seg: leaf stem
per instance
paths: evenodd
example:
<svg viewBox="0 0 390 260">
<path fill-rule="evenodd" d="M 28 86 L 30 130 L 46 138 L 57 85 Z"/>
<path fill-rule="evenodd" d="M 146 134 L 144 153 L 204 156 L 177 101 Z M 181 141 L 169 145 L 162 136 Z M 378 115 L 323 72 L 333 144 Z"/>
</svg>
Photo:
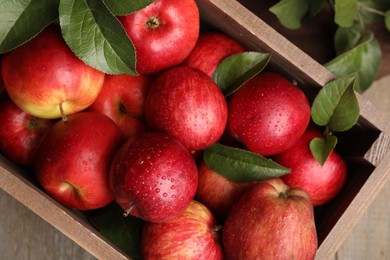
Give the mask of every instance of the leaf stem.
<svg viewBox="0 0 390 260">
<path fill-rule="evenodd" d="M 376 14 L 381 16 L 385 16 L 385 12 L 382 11 L 368 6 L 362 3 L 358 2 L 357 4 L 358 8 L 359 8 L 368 12 Z"/>
</svg>

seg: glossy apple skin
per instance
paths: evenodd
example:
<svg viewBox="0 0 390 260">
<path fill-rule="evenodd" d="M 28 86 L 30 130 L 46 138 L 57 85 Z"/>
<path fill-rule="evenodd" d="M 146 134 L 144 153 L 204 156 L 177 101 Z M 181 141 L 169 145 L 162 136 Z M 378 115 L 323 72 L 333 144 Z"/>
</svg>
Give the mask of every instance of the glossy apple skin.
<svg viewBox="0 0 390 260">
<path fill-rule="evenodd" d="M 244 47 L 234 39 L 227 35 L 219 32 L 202 32 L 199 36 L 197 43 L 191 52 L 184 61 L 183 65 L 189 66 L 200 70 L 204 72 L 211 77 L 213 77 L 214 72 L 223 59 L 234 54 L 240 53 L 245 51 Z"/>
<path fill-rule="evenodd" d="M 67 121 L 59 120 L 51 127 L 43 139 L 38 149 L 35 165 L 35 172 L 38 180 L 41 185 L 48 194 L 63 205 L 80 210 L 90 210 L 99 208 L 104 206 L 111 202 L 113 198 L 109 188 L 109 175 L 111 162 L 116 152 L 125 140 L 125 137 L 119 128 L 111 119 L 104 115 L 96 112 L 79 112 L 68 117 Z"/>
<path fill-rule="evenodd" d="M 198 186 L 195 198 L 200 202 L 204 204 L 214 215 L 220 223 L 224 223 L 232 207 L 240 198 L 245 191 L 251 186 L 255 184 L 255 182 L 245 182 L 241 183 L 235 182 L 230 180 L 218 173 L 208 167 L 204 161 L 202 161 L 199 166 L 198 175 Z"/>
<path fill-rule="evenodd" d="M 23 110 L 37 117 L 44 118 L 57 118 L 61 117 L 61 113 L 59 105 L 61 104 L 65 115 L 67 115 L 81 111 L 88 107 L 96 98 L 103 84 L 105 74 L 90 67 L 89 67 L 75 56 L 66 44 L 62 37 L 59 28 L 50 25 L 34 38 L 25 44 L 5 54 L 2 61 L 2 74 L 6 89 L 12 100 Z"/>
<path fill-rule="evenodd" d="M 134 45 L 137 56 L 136 71 L 140 74 L 148 74 L 158 72 L 181 63 L 191 51 L 197 42 L 199 35 L 200 20 L 198 8 L 194 0 L 184 0 L 178 1 L 162 0 L 158 0 L 143 9 L 128 15 L 118 17 L 131 41 Z"/>
<path fill-rule="evenodd" d="M 227 128 L 230 134 L 245 145 L 248 150 L 255 152 L 263 156 L 268 156 L 283 152 L 292 146 L 297 141 L 307 128 L 310 120 L 310 106 L 308 100 L 303 91 L 289 81 L 285 78 L 277 74 L 269 72 L 263 72 L 249 81 L 229 97 L 229 115 L 227 124 Z"/>
<path fill-rule="evenodd" d="M 187 149 L 178 141 L 169 135 L 159 132 L 144 132 L 131 138 L 120 148 L 115 157 L 112 164 L 110 176 L 110 186 L 116 202 L 120 206 L 125 210 L 126 214 L 130 214 L 150 222 L 154 222 L 158 223 L 166 221 L 182 213 L 192 200 L 195 195 L 198 179 L 197 167 L 195 161 Z"/>
<path fill-rule="evenodd" d="M 310 260 L 314 259 L 318 244 L 313 209 L 310 199 L 306 192 L 300 189 L 292 189 L 285 184 L 281 179 L 277 178 L 264 181 L 257 184 L 244 193 L 240 200 L 234 205 L 224 225 L 222 236 L 222 242 L 226 259 L 243 259 L 247 260 L 254 259 L 293 259 Z"/>
<path fill-rule="evenodd" d="M 152 85 L 146 98 L 145 109 L 146 121 L 149 127 L 166 133 L 173 136 L 180 141 L 191 151 L 195 151 L 203 149 L 217 142 L 223 134 L 226 126 L 227 116 L 227 106 L 226 101 L 220 89 L 211 78 L 204 73 L 196 69 L 185 66 L 180 66 L 170 69 L 161 74 Z"/>
<path fill-rule="evenodd" d="M 146 127 L 144 115 L 144 105 L 146 96 L 150 86 L 153 81 L 153 76 L 138 76 L 124 75 L 106 75 L 103 86 L 97 98 L 87 110 L 103 113 L 112 119 L 122 130 L 128 139 L 129 138 L 137 134 L 145 131 Z"/>
<path fill-rule="evenodd" d="M 281 177 L 287 185 L 304 189 L 308 193 L 312 200 L 313 205 L 316 206 L 324 205 L 334 198 L 340 191 L 343 187 L 346 181 L 348 173 L 347 165 L 345 161 L 337 152 L 333 150 L 322 167 L 311 154 L 309 145 L 311 140 L 316 137 L 322 137 L 322 133 L 315 129 L 308 129 L 296 144 L 288 150 L 273 157 L 273 160 L 286 167 L 291 168 L 291 173 Z"/>
<path fill-rule="evenodd" d="M 39 145 L 40 141 L 47 130 L 54 122 L 54 120 L 38 118 L 26 113 L 17 106 L 13 102 L 6 93 L 0 94 L 0 123 L 0 152 L 7 158 L 17 165 L 28 168 L 32 167 L 36 153 L 37 146 Z"/>
<path fill-rule="evenodd" d="M 154 223 L 146 222 L 143 227 L 141 237 L 141 248 L 143 259 L 192 259 L 200 260 L 223 259 L 221 246 L 219 226 L 211 211 L 205 206 L 199 202 L 193 200 L 183 213 L 172 219 L 163 223 Z"/>
</svg>

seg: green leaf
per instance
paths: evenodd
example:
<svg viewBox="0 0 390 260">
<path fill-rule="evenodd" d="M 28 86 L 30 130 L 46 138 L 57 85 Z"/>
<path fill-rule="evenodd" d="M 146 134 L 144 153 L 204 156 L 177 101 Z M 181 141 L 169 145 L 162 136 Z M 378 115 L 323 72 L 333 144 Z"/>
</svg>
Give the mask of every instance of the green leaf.
<svg viewBox="0 0 390 260">
<path fill-rule="evenodd" d="M 246 82 L 255 76 L 263 70 L 269 62 L 271 55 L 266 53 L 254 52 L 245 52 L 243 53 L 235 54 L 228 57 L 223 60 L 218 66 L 213 75 L 213 78 L 216 83 L 221 89 L 225 96 L 228 96 L 234 92 Z"/>
<path fill-rule="evenodd" d="M 327 126 L 332 131 L 336 131 L 340 132 L 348 130 L 356 124 L 359 117 L 360 111 L 358 101 L 354 89 L 355 80 L 352 78 L 338 78 L 326 84 L 318 93 L 313 102 L 311 109 L 311 116 L 314 123 L 320 126 Z"/>
<path fill-rule="evenodd" d="M 92 67 L 108 74 L 125 74 L 136 75 L 135 68 L 135 52 L 134 47 L 119 21 L 107 8 L 101 0 L 60 0 L 59 12 L 60 24 L 63 36 L 68 45 L 76 55 L 78 57 L 87 64 Z"/>
<path fill-rule="evenodd" d="M 301 20 L 303 16 L 307 13 L 309 6 L 306 0 L 281 0 L 280 2 L 272 6 L 269 10 L 276 15 L 279 20 L 286 28 L 293 29 L 297 29 L 301 27 Z"/>
<path fill-rule="evenodd" d="M 316 15 L 323 9 L 324 5 L 326 2 L 326 0 L 317 0 L 313 1 L 308 1 L 309 8 L 308 15 L 312 17 Z"/>
<path fill-rule="evenodd" d="M 359 22 L 355 21 L 352 26 L 348 27 L 338 27 L 338 28 L 335 33 L 334 38 L 334 44 L 336 53 L 336 57 L 337 56 L 347 51 L 352 49 L 358 44 L 362 37 L 362 29 Z"/>
<path fill-rule="evenodd" d="M 5 53 L 23 44 L 31 39 L 44 29 L 48 25 L 54 22 L 58 17 L 58 10 L 59 0 L 46 1 L 44 0 L 2 0 L 0 3 L 0 53 Z"/>
<path fill-rule="evenodd" d="M 131 216 L 124 217 L 122 209 L 115 203 L 112 203 L 107 206 L 94 211 L 91 211 L 87 217 L 88 221 L 106 238 L 125 253 L 132 257 L 132 258 L 141 259 L 140 240 L 140 234 L 144 221 L 138 218 Z"/>
<path fill-rule="evenodd" d="M 339 25 L 339 26 L 346 27 L 352 26 L 353 23 L 357 16 L 358 9 L 357 0 L 335 0 L 335 23 Z"/>
<path fill-rule="evenodd" d="M 366 31 L 363 36 L 361 42 L 352 49 L 336 57 L 333 60 L 323 65 L 337 77 L 355 77 L 357 82 L 356 83 L 355 90 L 361 93 L 371 86 L 379 71 L 381 60 L 381 50 L 378 42 L 371 31 Z"/>
<path fill-rule="evenodd" d="M 260 181 L 265 179 L 283 176 L 284 175 L 290 172 L 290 169 L 284 167 L 269 159 L 263 157 L 258 154 L 242 149 L 222 145 L 217 143 L 205 149 L 204 152 L 203 158 L 208 167 L 225 177 L 233 181 L 238 182 Z"/>
<path fill-rule="evenodd" d="M 157 0 L 140 0 L 136 1 L 132 0 L 123 0 L 119 1 L 115 0 L 104 0 L 104 2 L 107 6 L 110 11 L 115 15 L 126 15 L 140 10 L 144 8 L 150 4 L 156 1 Z"/>
<path fill-rule="evenodd" d="M 324 164 L 328 157 L 335 147 L 337 143 L 337 137 L 332 135 L 329 135 L 322 138 L 317 137 L 312 139 L 310 143 L 310 149 L 314 157 L 321 166 L 324 165 Z"/>
<path fill-rule="evenodd" d="M 385 25 L 386 29 L 390 32 L 390 10 L 388 10 L 385 14 Z"/>
</svg>

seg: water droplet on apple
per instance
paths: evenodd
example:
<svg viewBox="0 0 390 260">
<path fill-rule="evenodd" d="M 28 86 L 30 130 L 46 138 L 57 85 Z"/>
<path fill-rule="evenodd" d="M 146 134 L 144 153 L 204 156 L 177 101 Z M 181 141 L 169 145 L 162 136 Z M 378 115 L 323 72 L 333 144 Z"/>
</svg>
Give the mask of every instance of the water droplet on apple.
<svg viewBox="0 0 390 260">
<path fill-rule="evenodd" d="M 166 180 L 166 176 L 165 175 L 161 177 L 163 178 L 161 179 Z"/>
<path fill-rule="evenodd" d="M 176 188 L 173 184 L 171 187 L 171 189 L 175 189 Z"/>
<path fill-rule="evenodd" d="M 156 193 L 159 193 L 160 191 L 159 187 L 158 189 L 157 187 L 155 190 Z"/>
<path fill-rule="evenodd" d="M 168 193 L 163 193 L 163 196 L 166 197 L 168 196 Z"/>
</svg>

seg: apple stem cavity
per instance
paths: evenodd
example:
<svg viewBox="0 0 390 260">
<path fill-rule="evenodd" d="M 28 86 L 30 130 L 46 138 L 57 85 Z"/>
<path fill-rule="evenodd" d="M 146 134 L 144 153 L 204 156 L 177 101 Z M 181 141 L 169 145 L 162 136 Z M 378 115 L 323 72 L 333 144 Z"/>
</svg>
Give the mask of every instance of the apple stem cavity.
<svg viewBox="0 0 390 260">
<path fill-rule="evenodd" d="M 146 23 L 149 28 L 151 29 L 155 29 L 159 28 L 160 24 L 160 21 L 158 17 L 154 16 L 153 16 L 149 19 L 148 19 Z"/>
<path fill-rule="evenodd" d="M 67 121 L 67 117 L 63 109 L 63 103 L 62 101 L 59 105 L 61 117 L 64 122 Z"/>
<path fill-rule="evenodd" d="M 288 198 L 288 197 L 287 193 L 283 192 L 279 192 L 279 198 Z"/>
<path fill-rule="evenodd" d="M 125 217 L 129 216 L 132 210 L 135 206 L 135 205 L 134 201 L 129 207 L 130 208 L 126 209 L 124 213 L 123 212 L 124 217 Z"/>
</svg>

